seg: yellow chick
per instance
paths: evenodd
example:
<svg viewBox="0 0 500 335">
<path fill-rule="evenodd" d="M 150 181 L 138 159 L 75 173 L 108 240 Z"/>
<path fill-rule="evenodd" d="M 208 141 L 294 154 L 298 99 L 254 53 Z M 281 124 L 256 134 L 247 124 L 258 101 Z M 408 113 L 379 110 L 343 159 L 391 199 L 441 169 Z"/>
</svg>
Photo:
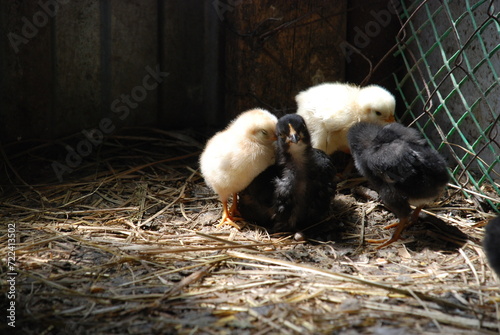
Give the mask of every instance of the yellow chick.
<svg viewBox="0 0 500 335">
<path fill-rule="evenodd" d="M 298 106 L 297 114 L 303 117 L 310 132 L 312 146 L 325 152 L 329 155 L 339 150 L 349 153 L 347 134 L 351 126 L 361 121 L 379 124 L 394 122 L 395 100 L 394 96 L 385 89 L 377 85 L 371 85 L 362 88 L 358 86 L 350 84 L 336 82 L 317 85 L 299 93 L 295 98 Z"/>
<path fill-rule="evenodd" d="M 222 218 L 217 228 L 224 224 L 229 224 L 239 229 L 238 225 L 234 223 L 237 212 L 237 193 L 248 187 L 252 180 L 275 161 L 275 151 L 273 143 L 276 139 L 275 131 L 277 122 L 277 117 L 264 109 L 253 109 L 242 113 L 223 130 L 217 133 L 208 141 L 199 161 L 202 174 L 207 184 L 218 194 L 223 206 Z M 230 196 L 234 197 L 230 211 L 228 210 L 227 203 Z"/>
</svg>

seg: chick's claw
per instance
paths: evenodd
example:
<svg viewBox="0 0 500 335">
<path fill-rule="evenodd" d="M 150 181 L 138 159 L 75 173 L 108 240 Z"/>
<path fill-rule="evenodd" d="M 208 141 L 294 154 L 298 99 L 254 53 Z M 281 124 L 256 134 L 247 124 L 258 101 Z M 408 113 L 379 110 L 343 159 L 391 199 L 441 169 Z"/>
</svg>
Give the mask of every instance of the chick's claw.
<svg viewBox="0 0 500 335">
<path fill-rule="evenodd" d="M 239 221 L 243 219 L 235 217 L 234 217 L 231 215 L 229 213 L 227 209 L 227 204 L 224 204 L 223 216 L 222 217 L 219 223 L 216 227 L 218 229 L 224 225 L 230 225 L 238 229 L 239 230 L 241 230 L 241 228 L 237 223 L 236 225 L 235 221 Z"/>
<path fill-rule="evenodd" d="M 375 248 L 377 249 L 381 249 L 395 242 L 401 238 L 400 234 L 396 234 L 396 231 L 392 236 L 391 238 L 387 239 L 367 239 L 366 242 L 376 244 L 381 243 L 383 243 Z"/>
<path fill-rule="evenodd" d="M 224 225 L 226 225 L 226 224 L 234 227 L 238 229 L 239 230 L 241 230 L 241 227 L 232 220 L 239 221 L 234 218 L 225 217 L 227 218 L 222 218 L 218 225 L 215 227 L 218 229 Z"/>
<path fill-rule="evenodd" d="M 375 248 L 377 249 L 381 249 L 387 246 L 400 239 L 400 236 L 395 237 L 394 234 L 391 238 L 387 239 L 367 239 L 366 242 L 376 244 L 381 243 L 383 243 Z"/>
<path fill-rule="evenodd" d="M 408 218 L 407 218 L 400 220 L 398 223 L 390 225 L 389 226 L 397 226 L 397 227 L 391 238 L 387 240 L 383 240 L 367 239 L 366 242 L 371 243 L 383 243 L 375 249 L 380 249 L 387 246 L 400 239 L 401 238 L 401 234 L 404 230 L 406 227 L 408 222 Z M 385 227 L 386 229 L 388 226 Z"/>
</svg>

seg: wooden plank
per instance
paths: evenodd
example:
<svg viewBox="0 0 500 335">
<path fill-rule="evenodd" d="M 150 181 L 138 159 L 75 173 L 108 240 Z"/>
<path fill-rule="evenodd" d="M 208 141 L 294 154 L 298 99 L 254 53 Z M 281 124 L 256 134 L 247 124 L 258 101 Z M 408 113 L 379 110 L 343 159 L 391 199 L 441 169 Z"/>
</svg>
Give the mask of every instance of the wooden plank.
<svg viewBox="0 0 500 335">
<path fill-rule="evenodd" d="M 161 87 L 161 106 L 159 114 L 160 125 L 167 128 L 182 128 L 196 126 L 204 123 L 204 110 L 205 106 L 203 82 L 204 74 L 204 39 L 206 35 L 204 29 L 205 13 L 203 1 L 195 0 L 166 0 L 161 2 L 161 12 L 162 18 L 160 23 L 161 43 L 160 57 L 162 70 L 170 74 Z"/>
<path fill-rule="evenodd" d="M 61 5 L 58 13 L 55 18 L 56 22 L 55 43 L 56 50 L 55 54 L 56 70 L 55 76 L 56 84 L 56 90 L 54 114 L 52 119 L 54 135 L 61 136 L 65 134 L 78 132 L 84 129 L 98 127 L 99 122 L 103 115 L 104 107 L 102 103 L 101 85 L 100 14 L 99 0 L 83 0 L 76 2 L 71 2 L 65 5 Z"/>
<path fill-rule="evenodd" d="M 215 125 L 219 125 L 224 122 L 223 97 L 222 86 L 224 82 L 223 72 L 224 62 L 224 52 L 223 48 L 224 44 L 223 36 L 221 33 L 223 22 L 220 18 L 218 8 L 213 5 L 218 2 L 213 0 L 211 1 L 204 1 L 204 36 L 203 54 L 204 56 L 203 79 L 202 88 L 203 86 L 203 100 L 204 104 L 199 118 L 203 124 L 211 127 Z"/>
<path fill-rule="evenodd" d="M 110 108 L 113 113 L 118 127 L 125 125 L 138 125 L 155 124 L 157 117 L 159 83 L 149 72 L 155 72 L 158 64 L 158 13 L 157 0 L 132 0 L 128 1 L 112 0 L 111 5 L 112 18 L 111 23 L 111 79 L 110 83 L 111 103 Z"/>
<path fill-rule="evenodd" d="M 295 111 L 296 106 L 294 97 L 300 91 L 320 82 L 344 79 L 344 57 L 338 46 L 345 38 L 345 20 L 346 0 L 294 1 L 282 0 L 278 1 L 264 0 L 254 1 L 226 2 L 236 4 L 224 13 L 227 23 L 226 36 L 226 112 L 228 120 L 244 110 L 257 106 L 267 108 L 279 115 Z"/>
<path fill-rule="evenodd" d="M 51 134 L 51 107 L 52 90 L 51 35 L 52 31 L 51 16 L 35 2 L 1 2 L 3 36 L 7 37 L 4 41 L 2 55 L 2 91 L 0 105 L 1 141 L 10 141 L 38 137 L 48 138 Z"/>
<path fill-rule="evenodd" d="M 8 125 L 14 125 L 15 123 L 11 118 L 14 108 L 14 103 L 12 99 L 8 99 L 8 93 L 11 93 L 14 88 L 15 84 L 13 81 L 10 86 L 11 88 L 9 91 L 8 86 L 10 74 L 10 68 L 14 61 L 7 58 L 15 52 L 9 50 L 12 48 L 8 38 L 2 38 L 0 41 L 0 143 L 5 142 L 10 142 L 15 136 L 12 132 L 15 128 L 10 131 Z M 9 18 L 13 17 L 11 8 L 12 4 L 7 2 L 0 2 L 0 32 L 2 36 L 8 36 L 9 33 L 13 33 L 12 23 L 9 22 Z"/>
</svg>

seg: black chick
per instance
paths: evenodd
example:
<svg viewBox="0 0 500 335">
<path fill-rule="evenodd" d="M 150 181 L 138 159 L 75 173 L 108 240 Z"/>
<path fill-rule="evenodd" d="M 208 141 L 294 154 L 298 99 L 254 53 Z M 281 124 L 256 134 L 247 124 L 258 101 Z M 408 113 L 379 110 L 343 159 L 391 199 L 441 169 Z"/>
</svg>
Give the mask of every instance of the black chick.
<svg viewBox="0 0 500 335">
<path fill-rule="evenodd" d="M 489 264 L 500 278 L 500 216 L 490 220 L 485 229 L 485 237 L 483 243 L 483 245 Z"/>
<path fill-rule="evenodd" d="M 334 181 L 336 171 L 329 156 L 320 150 L 312 148 L 310 136 L 306 125 L 302 117 L 296 114 L 288 114 L 279 119 L 276 130 L 278 139 L 277 146 L 276 165 L 270 167 L 258 176 L 244 191 L 240 192 L 240 202 L 239 207 L 241 215 L 248 220 L 269 228 L 274 232 L 297 232 L 326 218 L 329 214 L 330 204 L 336 190 L 336 185 Z"/>
<path fill-rule="evenodd" d="M 334 181 L 336 171 L 330 158 L 327 154 L 320 150 L 312 147 L 310 135 L 304 120 L 299 114 L 288 114 L 279 119 L 276 128 L 277 138 L 277 164 L 282 168 L 281 177 L 275 180 L 275 194 L 276 214 L 273 227 L 275 231 L 289 231 L 296 232 L 322 220 L 328 215 L 331 202 L 336 190 L 336 185 Z"/>
<path fill-rule="evenodd" d="M 385 241 L 381 240 L 370 240 L 367 242 L 384 243 L 379 248 L 384 247 L 399 239 L 400 235 L 407 225 L 416 221 L 423 205 L 436 199 L 441 193 L 449 179 L 445 160 L 422 137 L 417 130 L 395 123 L 383 126 L 364 122 L 360 122 L 350 129 L 348 135 L 348 142 L 358 171 L 367 178 L 378 193 L 383 202 L 399 219 L 398 224 L 386 226 L 386 228 L 397 227 L 391 238 Z M 410 204 L 417 206 L 412 215 Z"/>
</svg>

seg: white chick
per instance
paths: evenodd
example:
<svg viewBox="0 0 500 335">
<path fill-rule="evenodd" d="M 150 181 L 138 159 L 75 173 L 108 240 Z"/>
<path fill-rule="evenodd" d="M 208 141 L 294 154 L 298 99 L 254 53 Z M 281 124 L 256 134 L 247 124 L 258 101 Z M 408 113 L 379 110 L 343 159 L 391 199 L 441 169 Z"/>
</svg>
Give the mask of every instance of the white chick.
<svg viewBox="0 0 500 335">
<path fill-rule="evenodd" d="M 351 126 L 361 121 L 379 124 L 394 122 L 395 100 L 394 96 L 383 88 L 377 85 L 371 85 L 362 88 L 358 86 L 350 84 L 336 82 L 317 85 L 299 93 L 295 98 L 298 106 L 297 114 L 303 117 L 310 132 L 312 146 L 325 152 L 329 155 L 339 150 L 349 153 L 347 134 Z"/>
<path fill-rule="evenodd" d="M 275 131 L 277 122 L 277 117 L 264 109 L 253 109 L 242 113 L 227 126 L 224 130 L 217 133 L 208 141 L 199 161 L 202 174 L 207 184 L 218 194 L 223 206 L 222 218 L 217 228 L 224 224 L 229 224 L 239 229 L 238 225 L 234 223 L 237 213 L 237 193 L 248 187 L 252 180 L 275 161 L 275 151 L 273 143 L 276 139 Z M 233 202 L 230 210 L 228 210 L 227 201 L 232 194 Z"/>
</svg>

